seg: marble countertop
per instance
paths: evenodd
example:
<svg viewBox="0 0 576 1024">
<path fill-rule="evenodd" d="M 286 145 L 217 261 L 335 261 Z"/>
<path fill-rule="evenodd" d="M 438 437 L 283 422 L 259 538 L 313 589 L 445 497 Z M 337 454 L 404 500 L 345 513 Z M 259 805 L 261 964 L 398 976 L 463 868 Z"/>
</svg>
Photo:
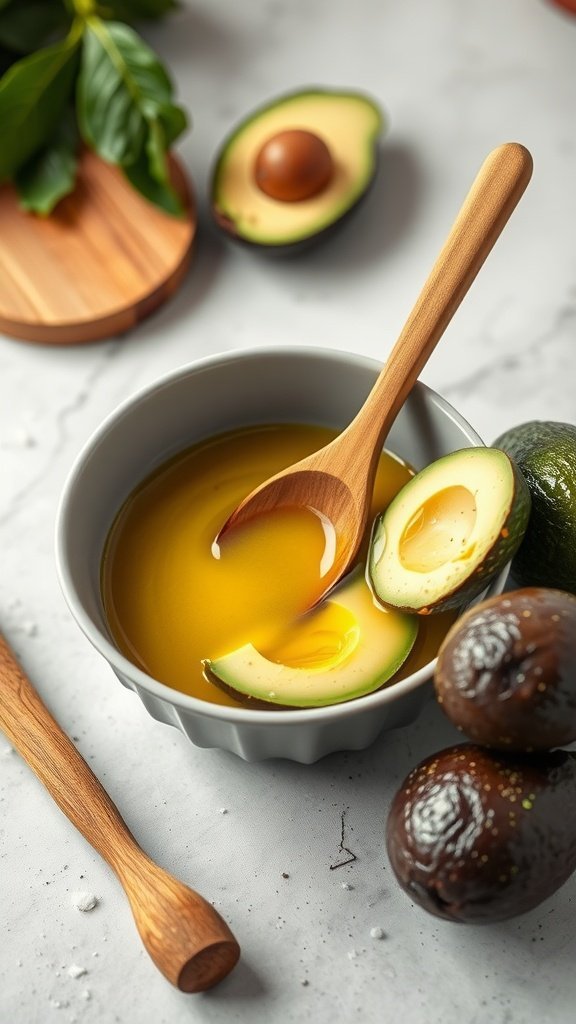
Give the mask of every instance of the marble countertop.
<svg viewBox="0 0 576 1024">
<path fill-rule="evenodd" d="M 244 958 L 231 976 L 210 994 L 186 997 L 165 983 L 142 949 L 124 896 L 111 872 L 64 818 L 17 754 L 0 735 L 0 1021 L 5 1024 L 245 1023 L 351 1021 L 417 1024 L 569 1024 L 576 996 L 574 908 L 576 877 L 535 912 L 499 925 L 471 928 L 436 921 L 411 905 L 392 879 L 382 840 L 386 814 L 393 789 L 418 759 L 456 739 L 432 702 L 409 728 L 383 736 L 366 752 L 336 754 L 310 767 L 283 762 L 248 764 L 220 751 L 195 749 L 180 733 L 151 719 L 135 696 L 122 688 L 73 622 L 57 585 L 53 547 L 54 517 L 63 481 L 80 446 L 117 402 L 170 369 L 213 352 L 274 342 L 307 342 L 386 357 L 478 167 L 489 150 L 504 140 L 520 140 L 533 152 L 535 171 L 528 192 L 422 376 L 453 403 L 489 442 L 504 428 L 529 418 L 576 419 L 576 22 L 546 0 L 404 0 L 400 2 L 325 0 L 196 0 L 147 33 L 170 63 L 195 125 L 180 149 L 199 192 L 201 224 L 192 271 L 177 297 L 132 333 L 94 346 L 53 349 L 0 338 L 0 619 L 2 628 L 45 700 L 120 808 L 139 841 L 154 858 L 216 903 L 240 940 Z M 330 242 L 295 260 L 267 260 L 220 240 L 210 224 L 204 195 L 213 155 L 227 130 L 251 108 L 277 93 L 306 84 L 358 87 L 376 96 L 389 115 L 377 184 L 363 207 Z M 345 842 L 357 857 L 335 871 L 344 814 Z M 79 890 L 98 896 L 97 907 L 83 913 L 72 904 Z"/>
</svg>

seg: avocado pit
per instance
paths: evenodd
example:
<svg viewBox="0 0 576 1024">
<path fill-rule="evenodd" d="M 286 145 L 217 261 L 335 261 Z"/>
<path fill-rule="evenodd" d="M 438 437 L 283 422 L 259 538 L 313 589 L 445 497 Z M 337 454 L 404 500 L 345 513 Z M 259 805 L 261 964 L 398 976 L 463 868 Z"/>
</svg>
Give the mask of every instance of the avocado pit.
<svg viewBox="0 0 576 1024">
<path fill-rule="evenodd" d="M 317 134 L 301 129 L 288 129 L 272 135 L 263 145 L 256 156 L 254 168 L 255 181 L 261 191 L 273 199 L 282 202 L 299 202 L 320 194 L 326 187 L 334 174 L 334 162 L 327 144 Z"/>
</svg>

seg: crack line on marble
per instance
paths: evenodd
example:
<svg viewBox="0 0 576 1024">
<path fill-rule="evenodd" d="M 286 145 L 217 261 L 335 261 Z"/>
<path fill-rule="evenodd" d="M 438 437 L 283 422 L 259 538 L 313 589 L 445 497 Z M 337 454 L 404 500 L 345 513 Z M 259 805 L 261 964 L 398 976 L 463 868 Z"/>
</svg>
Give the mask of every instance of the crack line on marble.
<svg viewBox="0 0 576 1024">
<path fill-rule="evenodd" d="M 9 523 L 20 510 L 25 500 L 29 497 L 48 474 L 63 448 L 68 438 L 68 422 L 71 416 L 82 409 L 90 399 L 93 387 L 108 369 L 118 353 L 122 350 L 121 337 L 109 343 L 109 347 L 104 351 L 102 357 L 92 368 L 71 400 L 57 411 L 54 418 L 57 434 L 55 441 L 42 468 L 18 491 L 10 498 L 8 508 L 0 514 L 0 528 Z"/>
<path fill-rule="evenodd" d="M 55 422 L 58 434 L 50 458 L 57 458 L 68 439 L 68 422 L 73 415 L 81 410 L 87 403 L 91 396 L 93 387 L 107 371 L 119 352 L 123 350 L 122 339 L 118 338 L 110 343 L 101 360 L 94 366 L 73 398 L 66 404 L 56 411 Z"/>
<path fill-rule="evenodd" d="M 571 320 L 576 319 L 576 305 L 564 305 L 554 316 L 551 325 L 518 353 L 504 355 L 501 359 L 496 360 L 474 371 L 469 375 L 442 387 L 442 395 L 452 398 L 464 397 L 475 391 L 477 386 L 482 386 L 500 374 L 514 369 L 530 358 L 538 355 L 542 347 L 569 324 Z"/>
</svg>

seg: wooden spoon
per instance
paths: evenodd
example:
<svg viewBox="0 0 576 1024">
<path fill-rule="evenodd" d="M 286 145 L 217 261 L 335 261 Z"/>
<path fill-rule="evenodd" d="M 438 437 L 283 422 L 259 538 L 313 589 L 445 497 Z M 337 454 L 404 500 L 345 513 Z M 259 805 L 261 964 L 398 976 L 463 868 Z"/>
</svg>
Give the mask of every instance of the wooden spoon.
<svg viewBox="0 0 576 1024">
<path fill-rule="evenodd" d="M 0 727 L 46 787 L 62 811 L 114 870 L 128 897 L 137 927 L 145 947 L 156 965 L 169 981 L 184 992 L 197 992 L 212 987 L 227 975 L 239 959 L 239 946 L 228 926 L 212 906 L 199 895 L 155 864 L 141 849 L 129 831 L 118 810 L 75 747 L 48 711 L 27 676 L 23 673 L 6 641 L 0 635 Z"/>
<path fill-rule="evenodd" d="M 532 172 L 532 157 L 522 145 L 510 142 L 495 149 L 485 160 L 458 215 L 445 244 L 384 367 L 366 401 L 354 419 L 340 435 L 322 449 L 270 478 L 249 494 L 234 511 L 220 531 L 218 541 L 233 527 L 279 507 L 294 506 L 312 508 L 331 522 L 336 533 L 336 553 L 333 564 L 322 580 L 324 594 L 346 573 L 354 562 L 366 530 L 377 464 L 385 438 L 415 382 L 527 186 Z"/>
</svg>

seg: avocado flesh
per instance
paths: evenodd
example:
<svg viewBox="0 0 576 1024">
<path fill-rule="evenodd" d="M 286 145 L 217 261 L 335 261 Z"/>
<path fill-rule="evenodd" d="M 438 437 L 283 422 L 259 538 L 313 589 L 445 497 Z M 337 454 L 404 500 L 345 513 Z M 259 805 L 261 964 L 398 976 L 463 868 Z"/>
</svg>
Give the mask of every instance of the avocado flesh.
<svg viewBox="0 0 576 1024">
<path fill-rule="evenodd" d="M 422 614 L 460 607 L 482 592 L 488 583 L 510 560 L 521 542 L 530 512 L 530 495 L 521 474 L 507 455 L 495 449 L 479 447 L 454 452 L 429 465 L 405 485 L 375 525 L 370 549 L 369 578 L 377 598 L 387 605 Z"/>
<path fill-rule="evenodd" d="M 530 421 L 507 431 L 494 443 L 515 458 L 529 488 L 532 498 L 532 511 L 524 539 L 513 561 L 512 572 L 515 580 L 522 586 L 543 586 L 557 588 L 576 593 L 576 428 L 573 424 L 551 421 Z"/>
<path fill-rule="evenodd" d="M 218 659 L 204 662 L 211 679 L 243 702 L 251 700 L 271 706 L 299 708 L 326 706 L 351 700 L 374 691 L 395 674 L 409 654 L 418 633 L 417 617 L 381 609 L 376 604 L 359 568 L 319 608 L 333 614 L 339 622 L 344 621 L 346 634 L 339 653 L 324 661 L 311 661 L 304 667 L 279 663 L 264 656 L 251 644 L 247 644 Z M 302 623 L 313 631 L 316 612 L 312 611 Z"/>
<path fill-rule="evenodd" d="M 217 222 L 229 233 L 246 241 L 267 246 L 284 246 L 315 236 L 345 215 L 366 191 L 375 173 L 376 163 L 375 143 L 382 129 L 382 114 L 373 102 L 361 94 L 347 92 L 305 91 L 284 97 L 267 106 L 242 123 L 225 143 L 216 165 L 212 187 L 212 205 Z M 325 188 L 310 199 L 289 203 L 273 199 L 260 190 L 254 179 L 254 163 L 263 144 L 279 132 L 294 128 L 303 129 L 318 135 L 327 144 L 334 162 L 333 176 Z"/>
</svg>

